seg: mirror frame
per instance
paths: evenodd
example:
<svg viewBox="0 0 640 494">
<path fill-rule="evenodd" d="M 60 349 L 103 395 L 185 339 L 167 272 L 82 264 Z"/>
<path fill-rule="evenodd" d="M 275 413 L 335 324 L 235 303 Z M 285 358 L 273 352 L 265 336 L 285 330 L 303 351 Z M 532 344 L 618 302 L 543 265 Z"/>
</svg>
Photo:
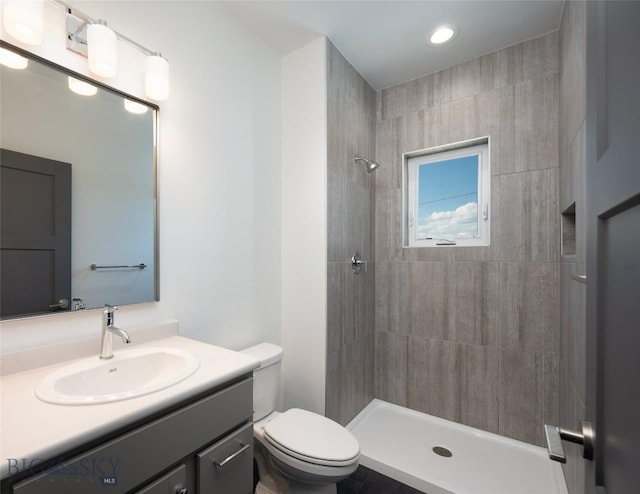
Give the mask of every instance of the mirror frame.
<svg viewBox="0 0 640 494">
<path fill-rule="evenodd" d="M 158 105 L 119 90 L 104 83 L 72 70 L 10 43 L 0 38 L 0 47 L 16 53 L 21 56 L 47 66 L 66 75 L 86 82 L 119 96 L 147 106 L 156 112 L 153 121 L 153 161 L 152 165 L 153 201 L 153 233 L 154 285 L 153 290 L 154 296 L 153 300 L 118 305 L 136 305 L 160 301 L 159 236 L 158 205 L 158 153 L 160 109 Z M 0 322 L 6 322 L 15 320 L 63 315 L 92 310 L 101 309 L 101 307 L 91 307 L 77 311 L 64 311 L 45 313 L 39 313 L 19 315 L 2 318 Z"/>
</svg>

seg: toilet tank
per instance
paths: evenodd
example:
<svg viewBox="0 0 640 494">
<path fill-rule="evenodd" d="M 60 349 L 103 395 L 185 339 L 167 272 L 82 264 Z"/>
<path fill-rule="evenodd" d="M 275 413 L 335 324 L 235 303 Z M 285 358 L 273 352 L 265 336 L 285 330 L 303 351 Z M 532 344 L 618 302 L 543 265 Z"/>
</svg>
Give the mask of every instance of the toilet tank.
<svg viewBox="0 0 640 494">
<path fill-rule="evenodd" d="M 283 354 L 283 349 L 276 345 L 268 343 L 262 343 L 239 351 L 260 361 L 260 367 L 254 370 L 253 395 L 253 420 L 258 421 L 265 417 L 270 413 L 275 410 L 280 380 L 280 376 L 281 362 Z"/>
</svg>

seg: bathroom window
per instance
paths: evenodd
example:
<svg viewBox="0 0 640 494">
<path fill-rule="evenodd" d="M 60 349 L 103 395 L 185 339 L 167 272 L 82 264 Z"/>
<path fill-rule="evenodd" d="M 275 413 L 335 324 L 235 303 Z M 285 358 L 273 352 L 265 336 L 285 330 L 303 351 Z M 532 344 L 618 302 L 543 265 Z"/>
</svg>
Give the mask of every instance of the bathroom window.
<svg viewBox="0 0 640 494">
<path fill-rule="evenodd" d="M 490 202 L 490 170 L 488 144 L 488 137 L 405 154 L 403 175 L 404 191 L 403 203 L 404 231 L 404 247 L 475 246 L 489 246 Z"/>
</svg>

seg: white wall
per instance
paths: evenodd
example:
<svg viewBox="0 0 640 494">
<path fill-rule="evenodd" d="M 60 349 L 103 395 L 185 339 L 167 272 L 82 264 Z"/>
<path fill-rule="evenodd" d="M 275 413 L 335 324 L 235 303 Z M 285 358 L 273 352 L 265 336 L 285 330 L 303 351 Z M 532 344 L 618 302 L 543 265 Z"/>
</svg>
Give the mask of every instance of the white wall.
<svg viewBox="0 0 640 494">
<path fill-rule="evenodd" d="M 144 45 L 160 52 L 171 62 L 171 99 L 160 104 L 159 189 L 160 264 L 160 302 L 123 307 L 117 315 L 117 323 L 124 328 L 144 325 L 169 318 L 178 318 L 182 335 L 236 349 L 261 341 L 280 342 L 280 202 L 281 78 L 279 56 L 228 13 L 223 4 L 210 2 L 164 1 L 70 2 L 93 17 L 103 17 L 111 27 Z M 0 341 L 2 353 L 98 335 L 100 328 L 99 311 L 84 312 L 1 322 Z M 46 4 L 48 23 L 45 45 L 30 50 L 85 74 L 86 60 L 64 49 L 64 17 L 51 3 Z M 112 85 L 142 98 L 140 55 L 123 46 L 120 73 Z M 3 39 L 18 44 L 3 33 Z"/>
<path fill-rule="evenodd" d="M 282 339 L 284 350 L 283 375 L 285 408 L 300 407 L 323 414 L 325 410 L 327 263 L 327 217 L 326 213 L 327 169 L 327 40 L 323 37 L 285 56 L 282 62 Z"/>
</svg>

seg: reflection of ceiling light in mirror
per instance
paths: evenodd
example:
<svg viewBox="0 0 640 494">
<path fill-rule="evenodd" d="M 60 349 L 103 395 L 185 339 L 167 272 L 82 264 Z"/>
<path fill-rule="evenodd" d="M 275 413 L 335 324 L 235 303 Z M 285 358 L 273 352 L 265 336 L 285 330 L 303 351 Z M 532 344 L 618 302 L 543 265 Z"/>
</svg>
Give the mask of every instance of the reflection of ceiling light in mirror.
<svg viewBox="0 0 640 494">
<path fill-rule="evenodd" d="M 169 93 L 169 64 L 167 60 L 162 57 L 158 52 L 145 58 L 145 92 L 148 97 L 157 101 L 163 101 L 168 99 Z"/>
<path fill-rule="evenodd" d="M 105 21 L 99 20 L 87 27 L 87 42 L 89 70 L 95 74 L 102 77 L 109 78 L 114 77 L 117 72 L 117 37 L 114 31 L 107 26 Z"/>
<path fill-rule="evenodd" d="M 43 0 L 24 0 L 20 1 L 12 1 L 4 2 L 3 15 L 3 24 L 7 32 L 14 38 L 26 44 L 33 45 L 38 45 L 43 41 L 44 23 L 44 17 Z"/>
<path fill-rule="evenodd" d="M 15 69 L 25 69 L 28 65 L 28 59 L 6 49 L 0 47 L 0 64 Z"/>
<path fill-rule="evenodd" d="M 127 111 L 134 114 L 143 114 L 148 111 L 148 107 L 144 105 L 125 98 L 124 101 L 124 106 Z"/>
<path fill-rule="evenodd" d="M 84 81 L 68 76 L 68 86 L 70 90 L 77 94 L 85 96 L 94 96 L 97 92 L 97 87 Z"/>
<path fill-rule="evenodd" d="M 449 41 L 455 36 L 455 31 L 452 27 L 448 26 L 441 26 L 434 31 L 430 37 L 430 43 L 434 45 L 440 45 Z"/>
</svg>

